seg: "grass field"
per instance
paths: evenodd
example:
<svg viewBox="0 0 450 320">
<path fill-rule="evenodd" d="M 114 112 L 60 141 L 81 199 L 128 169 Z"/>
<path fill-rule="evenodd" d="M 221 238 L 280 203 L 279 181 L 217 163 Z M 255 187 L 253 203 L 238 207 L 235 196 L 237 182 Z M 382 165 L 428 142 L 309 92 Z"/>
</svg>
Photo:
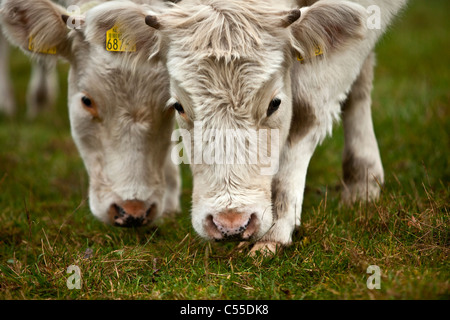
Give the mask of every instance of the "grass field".
<svg viewBox="0 0 450 320">
<path fill-rule="evenodd" d="M 386 182 L 379 202 L 346 207 L 340 206 L 341 157 L 343 145 L 342 126 L 336 126 L 334 133 L 315 153 L 308 174 L 301 226 L 294 236 L 294 244 L 272 258 L 262 257 L 252 258 L 238 251 L 235 243 L 207 243 L 196 235 L 190 223 L 191 178 L 189 168 L 183 167 L 182 212 L 177 216 L 169 217 L 154 228 L 138 229 L 121 229 L 103 225 L 91 215 L 87 201 L 88 177 L 70 135 L 66 103 L 67 65 L 59 64 L 61 93 L 58 106 L 41 114 L 34 120 L 25 120 L 25 94 L 30 71 L 28 59 L 16 49 L 12 56 L 11 67 L 19 113 L 12 119 L 0 115 L 0 299 L 296 299 L 450 299 L 449 226 L 450 180 L 450 21 L 448 17 L 450 2 L 446 0 L 412 0 L 408 8 L 377 46 L 378 59 L 373 97 L 373 116 L 385 171 Z M 69 265 L 79 266 L 82 276 L 82 289 L 69 290 L 66 284 Z M 381 271 L 381 288 L 370 290 L 366 286 L 368 265 L 377 265 Z"/>
</svg>

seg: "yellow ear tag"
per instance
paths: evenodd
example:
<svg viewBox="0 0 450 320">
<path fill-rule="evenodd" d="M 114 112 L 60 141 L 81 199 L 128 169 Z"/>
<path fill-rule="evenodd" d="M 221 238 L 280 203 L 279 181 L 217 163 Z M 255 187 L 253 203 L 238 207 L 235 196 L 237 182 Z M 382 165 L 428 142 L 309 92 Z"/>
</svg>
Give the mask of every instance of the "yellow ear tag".
<svg viewBox="0 0 450 320">
<path fill-rule="evenodd" d="M 302 55 L 299 53 L 297 53 L 297 60 L 301 62 L 299 63 L 303 63 L 304 59 Z"/>
<path fill-rule="evenodd" d="M 314 53 L 315 56 L 319 56 L 323 54 L 323 51 L 321 47 L 320 46 L 316 46 Z M 303 56 L 299 53 L 297 53 L 297 60 L 301 63 L 305 62 L 304 61 L 304 60 Z"/>
<path fill-rule="evenodd" d="M 119 28 L 116 24 L 115 26 L 106 32 L 106 50 L 112 52 L 135 52 L 136 50 L 136 44 L 131 42 L 132 41 L 125 41 L 123 40 L 123 36 L 119 29 Z"/>
<path fill-rule="evenodd" d="M 29 39 L 29 45 L 28 47 L 29 51 L 39 53 L 54 55 L 58 52 L 57 51 L 56 47 L 50 48 L 36 48 L 35 45 L 34 40 L 31 36 Z"/>
<path fill-rule="evenodd" d="M 322 48 L 320 46 L 316 46 L 315 51 L 315 56 L 318 56 L 323 54 Z"/>
</svg>

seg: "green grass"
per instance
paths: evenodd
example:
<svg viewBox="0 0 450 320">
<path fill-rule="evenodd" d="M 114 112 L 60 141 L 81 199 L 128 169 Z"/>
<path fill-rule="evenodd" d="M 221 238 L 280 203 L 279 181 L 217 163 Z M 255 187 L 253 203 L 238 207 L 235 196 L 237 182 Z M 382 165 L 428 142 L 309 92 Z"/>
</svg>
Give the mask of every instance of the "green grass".
<svg viewBox="0 0 450 320">
<path fill-rule="evenodd" d="M 254 259 L 239 251 L 234 243 L 208 243 L 198 238 L 189 221 L 191 178 L 188 167 L 182 167 L 183 180 L 182 211 L 178 216 L 169 217 L 153 229 L 121 229 L 103 225 L 90 214 L 87 202 L 87 175 L 71 138 L 66 107 L 67 65 L 59 65 L 62 90 L 57 108 L 44 112 L 34 121 L 25 120 L 25 95 L 29 74 L 29 62 L 19 51 L 14 51 L 12 63 L 14 86 L 19 108 L 19 114 L 13 119 L 0 116 L 0 299 L 450 299 L 449 231 L 450 175 L 449 151 L 450 109 L 450 71 L 449 2 L 413 0 L 408 8 L 378 45 L 378 61 L 373 99 L 374 121 L 387 179 L 380 200 L 372 204 L 357 204 L 349 208 L 340 205 L 341 158 L 343 143 L 342 127 L 337 125 L 332 136 L 315 153 L 309 170 L 303 210 L 303 223 L 294 236 L 294 244 L 272 258 L 258 257 Z M 69 276 L 66 271 L 71 264 L 79 266 L 82 273 L 82 289 L 70 291 L 65 284 Z M 369 290 L 366 285 L 368 265 L 378 265 L 381 270 L 381 290 Z"/>
</svg>

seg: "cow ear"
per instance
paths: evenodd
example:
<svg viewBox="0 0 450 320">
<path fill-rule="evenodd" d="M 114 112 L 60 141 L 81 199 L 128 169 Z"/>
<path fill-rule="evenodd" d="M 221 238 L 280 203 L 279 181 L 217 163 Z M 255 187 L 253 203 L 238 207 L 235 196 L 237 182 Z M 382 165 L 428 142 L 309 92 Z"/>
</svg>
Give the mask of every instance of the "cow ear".
<svg viewBox="0 0 450 320">
<path fill-rule="evenodd" d="M 69 30 L 63 20 L 62 15 L 66 14 L 65 9 L 55 4 L 48 0 L 3 0 L 0 11 L 0 15 L 3 31 L 11 43 L 18 46 L 26 52 L 35 55 L 47 56 L 60 55 L 67 55 L 70 47 L 67 35 Z"/>
<path fill-rule="evenodd" d="M 311 58 L 319 53 L 327 55 L 340 50 L 344 50 L 347 45 L 364 38 L 366 29 L 366 12 L 362 6 L 346 1 L 320 1 L 309 7 L 305 7 L 301 8 L 301 17 L 291 25 L 292 45 L 297 52 L 305 59 Z"/>
<path fill-rule="evenodd" d="M 161 38 L 157 29 L 149 27 L 146 23 L 146 16 L 156 14 L 146 6 L 135 4 L 131 2 L 107 2 L 87 11 L 84 30 L 85 39 L 90 43 L 94 45 L 99 46 L 108 51 L 115 51 L 112 55 L 118 62 L 136 67 L 146 62 L 151 58 L 158 57 L 161 47 Z M 122 50 L 116 50 L 107 44 L 112 39 L 119 39 Z"/>
</svg>

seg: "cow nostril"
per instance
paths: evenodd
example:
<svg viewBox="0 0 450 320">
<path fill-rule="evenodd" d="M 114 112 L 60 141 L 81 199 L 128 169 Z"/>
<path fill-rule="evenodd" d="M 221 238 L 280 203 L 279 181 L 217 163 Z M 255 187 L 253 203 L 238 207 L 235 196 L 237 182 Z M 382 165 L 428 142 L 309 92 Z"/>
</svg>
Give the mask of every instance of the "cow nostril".
<svg viewBox="0 0 450 320">
<path fill-rule="evenodd" d="M 118 215 L 115 216 L 115 220 L 116 219 L 120 217 L 125 217 L 126 215 L 126 213 L 124 209 L 118 205 L 116 204 L 114 204 L 112 205 L 115 211 Z"/>
<path fill-rule="evenodd" d="M 125 209 L 118 205 L 118 204 L 115 203 L 111 205 L 110 210 L 110 216 L 115 226 L 126 227 L 129 222 L 129 216 L 125 210 Z"/>
<path fill-rule="evenodd" d="M 208 215 L 205 220 L 204 224 L 204 228 L 208 235 L 212 238 L 216 240 L 221 240 L 223 237 L 223 235 L 214 221 L 213 217 L 212 215 Z"/>
<path fill-rule="evenodd" d="M 244 240 L 248 239 L 256 233 L 256 231 L 258 231 L 260 223 L 255 213 L 252 213 L 242 233 L 242 237 Z"/>
</svg>

